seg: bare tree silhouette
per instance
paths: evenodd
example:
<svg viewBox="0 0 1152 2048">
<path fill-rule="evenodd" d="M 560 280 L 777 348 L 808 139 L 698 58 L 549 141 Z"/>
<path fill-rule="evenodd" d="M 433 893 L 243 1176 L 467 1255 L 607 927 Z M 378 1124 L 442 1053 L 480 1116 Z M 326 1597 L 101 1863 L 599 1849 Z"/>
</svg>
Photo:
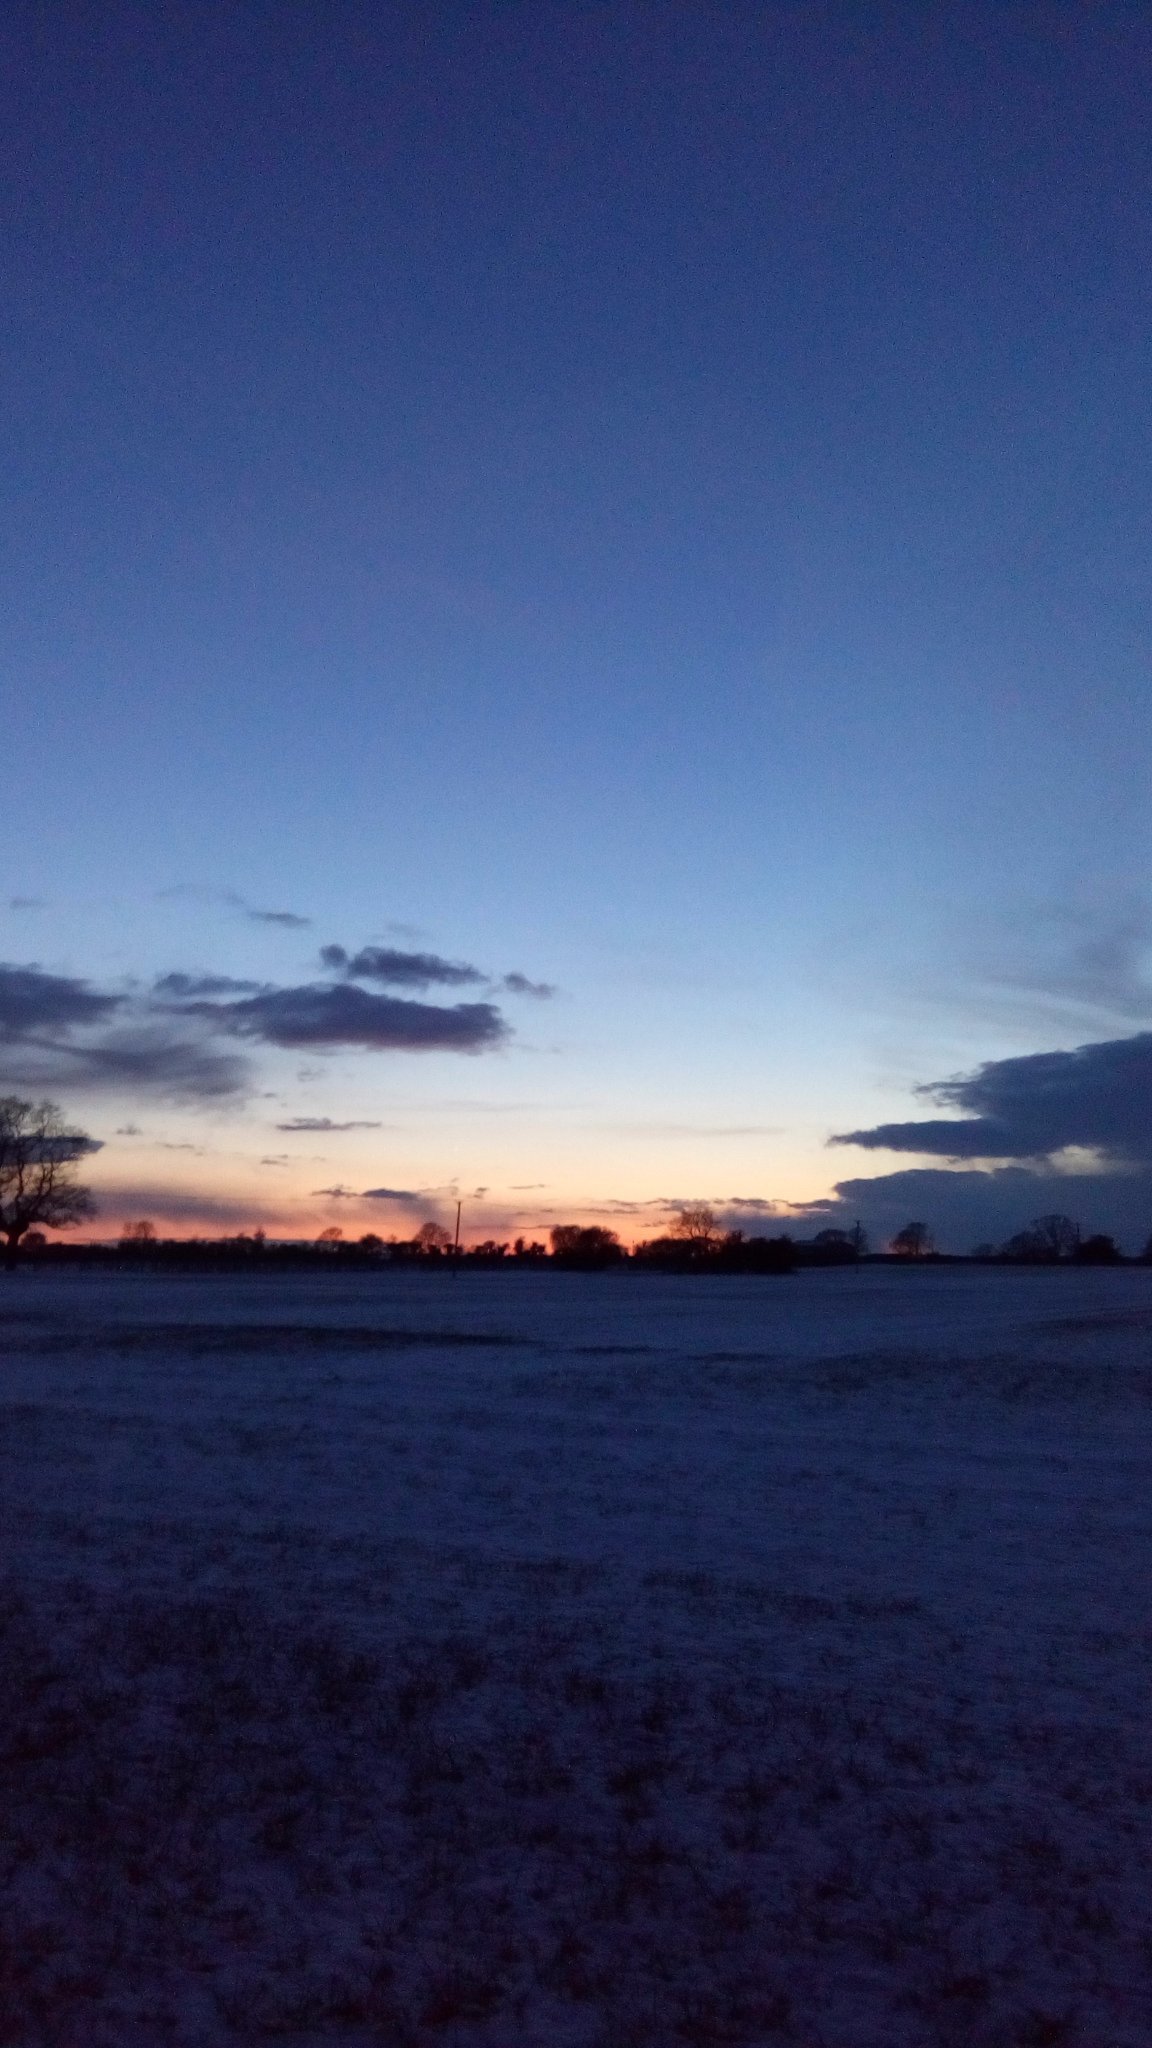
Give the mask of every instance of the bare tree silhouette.
<svg viewBox="0 0 1152 2048">
<path fill-rule="evenodd" d="M 678 1209 L 670 1233 L 671 1237 L 702 1246 L 710 1246 L 718 1238 L 717 1219 L 714 1211 L 705 1204 L 699 1203 L 686 1205 Z"/>
<path fill-rule="evenodd" d="M 75 1179 L 75 1162 L 94 1146 L 86 1134 L 66 1125 L 57 1104 L 47 1101 L 35 1104 L 15 1096 L 0 1097 L 0 1232 L 6 1244 L 5 1264 L 10 1267 L 16 1263 L 22 1238 L 33 1226 L 66 1227 L 93 1215 L 95 1207 L 90 1192 Z"/>
</svg>

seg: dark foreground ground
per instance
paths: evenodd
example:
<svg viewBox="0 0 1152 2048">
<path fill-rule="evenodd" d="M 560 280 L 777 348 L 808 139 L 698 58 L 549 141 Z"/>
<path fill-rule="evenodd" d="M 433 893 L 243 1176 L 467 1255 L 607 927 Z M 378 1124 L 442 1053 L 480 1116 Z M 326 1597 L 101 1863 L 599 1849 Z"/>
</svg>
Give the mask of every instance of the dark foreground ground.
<svg viewBox="0 0 1152 2048">
<path fill-rule="evenodd" d="M 1152 1272 L 860 1271 L 755 1281 L 544 1275 L 302 1277 L 286 1282 L 20 1274 L 0 1286 L 0 2041 L 15 2048 L 192 2048 L 446 2043 L 453 2048 L 761 2048 L 1147 2048 L 1152 2039 L 1150 1638 Z"/>
</svg>

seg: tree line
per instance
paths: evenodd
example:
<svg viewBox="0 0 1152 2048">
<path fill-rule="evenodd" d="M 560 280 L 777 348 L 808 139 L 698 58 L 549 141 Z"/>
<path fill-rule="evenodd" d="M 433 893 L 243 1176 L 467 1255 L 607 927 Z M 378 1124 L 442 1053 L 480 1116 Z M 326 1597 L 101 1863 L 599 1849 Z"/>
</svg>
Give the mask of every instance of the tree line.
<svg viewBox="0 0 1152 2048">
<path fill-rule="evenodd" d="M 1101 1265 L 1125 1263 L 1125 1257 L 1110 1234 L 1100 1233 L 1085 1234 L 1077 1222 L 1063 1213 L 1051 1213 L 1036 1218 L 999 1245 L 988 1241 L 977 1245 L 967 1257 L 982 1263 L 1026 1265 Z M 921 1221 L 911 1221 L 890 1240 L 889 1255 L 906 1260 L 935 1259 L 939 1257 L 931 1230 Z M 1152 1236 L 1134 1262 L 1152 1264 Z"/>
<path fill-rule="evenodd" d="M 38 1258 L 101 1260 L 115 1258 L 183 1265 L 336 1260 L 357 1265 L 443 1263 L 489 1266 L 545 1263 L 569 1270 L 603 1270 L 626 1263 L 652 1272 L 783 1273 L 804 1266 L 852 1264 L 871 1254 L 863 1227 L 822 1229 L 809 1241 L 782 1234 L 772 1237 L 722 1229 L 714 1211 L 704 1203 L 680 1206 L 667 1234 L 626 1248 L 615 1231 L 598 1225 L 559 1224 L 551 1229 L 548 1243 L 518 1237 L 509 1243 L 492 1239 L 461 1248 L 441 1223 L 429 1218 L 409 1239 L 367 1233 L 349 1241 L 338 1226 L 329 1226 L 312 1242 L 274 1242 L 262 1230 L 219 1239 L 161 1239 L 149 1218 L 125 1222 L 117 1246 L 50 1244 L 44 1232 L 84 1222 L 96 1212 L 91 1193 L 77 1179 L 77 1163 L 93 1146 L 86 1134 L 67 1124 L 56 1104 L 0 1096 L 0 1229 L 7 1265 L 13 1265 L 22 1249 Z M 999 1246 L 981 1243 L 969 1256 L 983 1262 L 1037 1265 L 1116 1264 L 1124 1258 L 1111 1235 L 1086 1234 L 1065 1214 L 1038 1217 Z M 887 1256 L 912 1262 L 939 1258 L 931 1230 L 923 1221 L 911 1220 L 889 1240 Z M 1139 1258 L 1152 1264 L 1152 1237 Z"/>
<path fill-rule="evenodd" d="M 425 1222 L 411 1238 L 383 1237 L 371 1232 L 349 1239 L 337 1226 L 329 1226 L 313 1240 L 274 1240 L 260 1230 L 217 1238 L 164 1239 L 149 1218 L 125 1222 L 117 1242 L 73 1245 L 48 1241 L 40 1230 L 30 1230 L 24 1238 L 24 1258 L 52 1264 L 126 1264 L 169 1270 L 274 1270 L 292 1267 L 362 1269 L 390 1265 L 441 1269 L 515 1267 L 593 1272 L 626 1267 L 645 1271 L 787 1273 L 800 1264 L 840 1263 L 856 1255 L 837 1246 L 805 1245 L 787 1237 L 772 1239 L 745 1236 L 742 1232 L 717 1233 L 713 1240 L 677 1233 L 632 1247 L 624 1246 L 616 1232 L 602 1227 L 567 1224 L 553 1227 L 546 1242 L 518 1237 L 513 1241 L 485 1240 L 458 1247 L 439 1223 Z"/>
</svg>

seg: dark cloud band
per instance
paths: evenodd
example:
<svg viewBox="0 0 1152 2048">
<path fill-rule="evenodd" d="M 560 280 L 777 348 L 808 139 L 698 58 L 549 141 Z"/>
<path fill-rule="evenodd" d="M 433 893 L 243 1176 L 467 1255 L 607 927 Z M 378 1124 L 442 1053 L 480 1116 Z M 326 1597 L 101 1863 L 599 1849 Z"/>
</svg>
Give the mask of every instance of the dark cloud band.
<svg viewBox="0 0 1152 2048">
<path fill-rule="evenodd" d="M 234 1041 L 246 1040 L 284 1049 L 480 1053 L 498 1049 L 510 1037 L 500 1009 L 488 1001 L 442 1005 L 366 990 L 351 980 L 283 988 L 233 976 L 173 970 L 157 978 L 150 991 L 97 989 L 81 978 L 47 973 L 37 966 L 0 963 L 0 1088 L 75 1089 L 147 1093 L 178 1100 L 214 1100 L 251 1091 L 254 1067 Z M 371 1123 L 300 1119 L 293 1127 L 326 1131 L 374 1127 Z"/>
<path fill-rule="evenodd" d="M 837 1135 L 830 1142 L 949 1158 L 1044 1159 L 1069 1147 L 1091 1149 L 1122 1164 L 1152 1163 L 1152 1032 L 1083 1046 L 1071 1051 L 1042 1053 L 985 1063 L 972 1075 L 926 1086 L 916 1092 L 944 1106 L 970 1112 L 966 1119 L 935 1119 L 889 1124 Z"/>
<path fill-rule="evenodd" d="M 34 1031 L 63 1030 L 100 1023 L 123 1005 L 124 997 L 93 991 L 84 980 L 45 973 L 35 967 L 0 964 L 0 1038 L 18 1039 Z"/>
<path fill-rule="evenodd" d="M 371 1050 L 480 1052 L 502 1045 L 509 1031 L 497 1008 L 487 1003 L 459 1004 L 448 1008 L 368 992 L 348 983 L 336 986 L 314 985 L 272 991 L 226 1005 L 194 1005 L 197 1014 L 212 1021 L 219 1030 L 256 1038 L 286 1048 L 354 1046 Z"/>
</svg>

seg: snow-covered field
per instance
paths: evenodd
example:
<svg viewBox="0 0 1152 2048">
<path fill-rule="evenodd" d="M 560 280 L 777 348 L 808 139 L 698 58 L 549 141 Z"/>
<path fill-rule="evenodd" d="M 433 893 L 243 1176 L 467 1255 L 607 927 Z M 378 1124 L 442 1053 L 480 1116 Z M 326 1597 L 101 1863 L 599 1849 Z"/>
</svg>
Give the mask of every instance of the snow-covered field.
<svg viewBox="0 0 1152 2048">
<path fill-rule="evenodd" d="M 18 1274 L 0 1285 L 0 1750 L 0 2040 L 14 2048 L 199 2048 L 256 2043 L 541 2048 L 670 2048 L 679 2043 L 808 2048 L 1147 2048 L 1152 2039 L 1150 1646 L 1152 1271 L 864 1270 L 749 1281 L 523 1273 L 311 1275 L 287 1281 Z"/>
</svg>

